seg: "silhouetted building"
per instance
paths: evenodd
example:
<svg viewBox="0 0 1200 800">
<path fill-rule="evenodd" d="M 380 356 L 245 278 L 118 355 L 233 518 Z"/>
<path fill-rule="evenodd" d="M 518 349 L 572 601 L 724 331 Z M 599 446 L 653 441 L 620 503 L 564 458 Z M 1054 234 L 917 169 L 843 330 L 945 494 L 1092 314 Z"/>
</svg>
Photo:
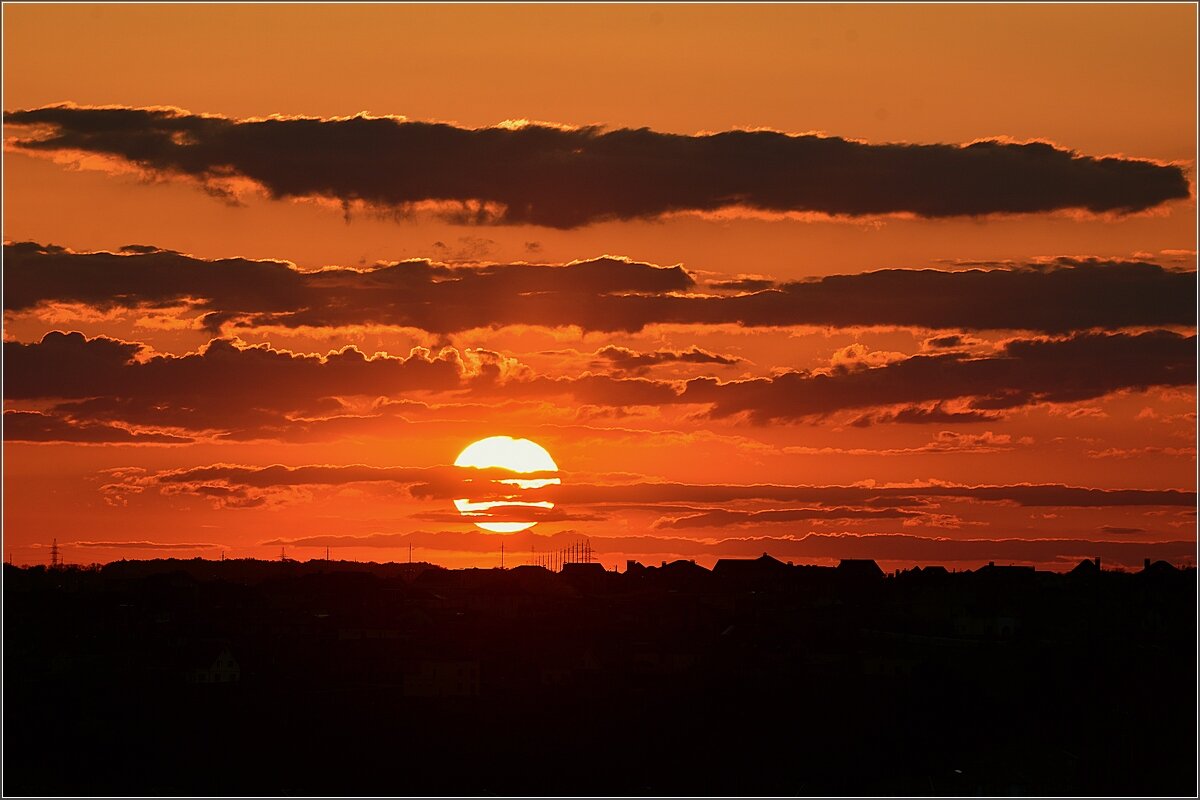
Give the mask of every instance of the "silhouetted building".
<svg viewBox="0 0 1200 800">
<path fill-rule="evenodd" d="M 569 562 L 564 564 L 561 573 L 565 578 L 580 577 L 601 578 L 608 574 L 600 562 Z"/>
<path fill-rule="evenodd" d="M 184 645 L 180 653 L 185 664 L 181 674 L 185 682 L 193 684 L 228 684 L 240 682 L 241 676 L 240 666 L 227 645 L 213 642 L 197 642 Z"/>
<path fill-rule="evenodd" d="M 871 559 L 842 559 L 836 569 L 836 574 L 842 579 L 868 582 L 882 579 L 884 574 L 877 562 Z"/>
<path fill-rule="evenodd" d="M 989 562 L 988 565 L 975 570 L 974 574 L 987 580 L 1023 583 L 1033 581 L 1036 577 L 1036 572 L 1034 566 L 1018 565 L 997 565 L 993 562 Z"/>
<path fill-rule="evenodd" d="M 740 585 L 749 585 L 753 584 L 768 585 L 785 580 L 791 574 L 791 567 L 766 553 L 755 559 L 718 559 L 711 573 L 720 579 Z"/>
<path fill-rule="evenodd" d="M 1178 569 L 1168 562 L 1161 560 L 1150 563 L 1150 559 L 1146 559 L 1142 573 L 1153 577 L 1174 576 L 1179 573 Z"/>
</svg>

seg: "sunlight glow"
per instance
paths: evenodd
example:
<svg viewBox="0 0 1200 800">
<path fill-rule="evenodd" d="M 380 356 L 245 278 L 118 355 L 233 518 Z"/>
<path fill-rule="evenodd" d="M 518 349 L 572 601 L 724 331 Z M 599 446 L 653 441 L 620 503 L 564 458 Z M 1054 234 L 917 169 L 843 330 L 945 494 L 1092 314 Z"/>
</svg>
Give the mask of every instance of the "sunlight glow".
<svg viewBox="0 0 1200 800">
<path fill-rule="evenodd" d="M 494 436 L 477 441 L 465 448 L 455 460 L 454 465 L 459 467 L 488 468 L 500 468 L 519 473 L 557 471 L 558 467 L 547 450 L 533 441 L 505 436 Z M 474 502 L 466 498 L 454 500 L 454 505 L 463 516 L 470 517 L 494 508 L 529 507 L 552 509 L 555 503 L 548 501 L 529 502 L 519 501 L 514 495 L 501 501 Z M 533 527 L 537 522 L 497 522 L 474 522 L 478 528 L 495 533 L 513 533 Z M 515 486 L 519 489 L 532 489 L 562 483 L 559 478 L 545 478 L 527 479 L 500 479 L 497 483 Z"/>
</svg>

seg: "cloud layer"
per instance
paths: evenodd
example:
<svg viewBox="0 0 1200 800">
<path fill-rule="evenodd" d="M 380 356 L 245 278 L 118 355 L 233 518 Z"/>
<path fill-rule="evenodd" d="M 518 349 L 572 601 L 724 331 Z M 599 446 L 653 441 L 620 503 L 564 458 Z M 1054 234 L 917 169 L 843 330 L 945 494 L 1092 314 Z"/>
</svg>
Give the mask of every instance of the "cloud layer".
<svg viewBox="0 0 1200 800">
<path fill-rule="evenodd" d="M 1195 506 L 1196 492 L 1176 490 L 1110 489 L 1048 484 L 981 485 L 934 483 L 905 486 L 837 486 L 766 484 L 695 484 L 651 482 L 612 485 L 576 483 L 566 476 L 563 484 L 525 490 L 523 498 L 589 506 L 623 504 L 658 506 L 665 504 L 709 504 L 745 501 L 763 501 L 817 504 L 824 508 L 791 509 L 813 519 L 830 512 L 849 518 L 848 508 L 887 510 L 894 519 L 904 517 L 896 508 L 937 499 L 959 499 L 983 502 L 1004 502 L 1026 507 L 1058 507 L 1091 508 L 1142 506 Z M 217 487 L 233 491 L 269 491 L 301 486 L 343 486 L 360 483 L 385 482 L 407 487 L 415 498 L 443 500 L 461 496 L 463 472 L 453 467 L 403 468 L 362 465 L 307 465 L 295 467 L 216 464 L 207 466 L 147 473 L 139 471 L 120 476 L 112 491 L 128 486 L 159 489 L 168 493 L 203 494 L 203 489 Z M 478 471 L 478 477 L 501 480 L 506 474 L 500 471 Z"/>
<path fill-rule="evenodd" d="M 1081 334 L 1065 339 L 1017 339 L 1006 342 L 996 354 L 977 358 L 961 353 L 918 355 L 871 368 L 838 368 L 826 373 L 789 372 L 772 377 L 722 383 L 710 377 L 689 381 L 680 402 L 711 403 L 710 415 L 717 417 L 745 414 L 756 423 L 795 420 L 852 409 L 968 398 L 975 410 L 1006 410 L 1039 403 L 1066 403 L 1096 398 L 1121 390 L 1141 390 L 1154 386 L 1188 386 L 1196 383 L 1195 338 L 1162 330 L 1137 334 Z"/>
<path fill-rule="evenodd" d="M 234 119 L 167 108 L 57 106 L 5 112 L 5 124 L 31 127 L 29 134 L 10 143 L 19 150 L 92 154 L 118 159 L 150 172 L 198 179 L 216 192 L 231 179 L 248 179 L 264 187 L 275 198 L 316 197 L 405 211 L 422 202 L 451 203 L 458 221 L 536 225 L 570 228 L 610 219 L 654 218 L 670 212 L 713 211 L 737 205 L 770 212 L 804 212 L 856 216 L 902 213 L 938 217 L 1080 209 L 1095 212 L 1134 212 L 1190 195 L 1182 168 L 1125 157 L 1092 157 L 1042 142 L 981 141 L 968 144 L 870 144 L 833 137 L 739 130 L 689 136 L 638 129 L 570 128 L 532 124 L 473 129 L 387 117 Z"/>
<path fill-rule="evenodd" d="M 1144 262 L 1069 258 L 1010 268 L 957 270 L 893 269 L 785 283 L 748 294 L 700 294 L 693 278 L 680 266 L 662 267 L 610 256 L 558 265 L 504 264 L 453 267 L 420 260 L 378 265 L 370 269 L 334 268 L 304 272 L 283 261 L 235 259 L 207 260 L 146 246 L 130 246 L 119 253 L 82 252 L 28 242 L 5 245 L 5 310 L 22 312 L 59 304 L 82 304 L 101 311 L 188 306 L 213 333 L 225 326 L 335 327 L 371 324 L 415 328 L 439 334 L 508 325 L 575 326 L 587 331 L 638 331 L 651 324 L 771 326 L 903 326 L 968 330 L 1007 329 L 1059 333 L 1092 328 L 1115 329 L 1132 326 L 1194 326 L 1196 274 Z M 963 341 L 950 336 L 930 341 L 933 347 L 954 348 Z M 703 354 L 677 354 L 674 360 L 702 360 Z"/>
<path fill-rule="evenodd" d="M 4 342 L 6 398 L 54 402 L 43 411 L 69 421 L 69 425 L 45 419 L 19 418 L 16 432 L 28 441 L 46 440 L 35 428 L 82 431 L 88 426 L 133 425 L 172 435 L 185 431 L 209 431 L 236 438 L 286 438 L 315 424 L 351 419 L 344 398 L 374 399 L 371 414 L 379 414 L 386 399 L 419 398 L 570 402 L 606 407 L 696 405 L 712 418 L 743 418 L 754 424 L 804 420 L 849 411 L 901 406 L 901 410 L 866 416 L 867 421 L 885 422 L 907 414 L 919 422 L 977 422 L 996 413 L 1044 403 L 1069 403 L 1101 397 L 1118 391 L 1194 385 L 1196 338 L 1162 330 L 1133 334 L 1082 334 L 1062 339 L 1012 339 L 990 355 L 976 356 L 955 352 L 911 356 L 879 366 L 841 365 L 823 371 L 789 371 L 769 377 L 722 382 L 708 376 L 679 381 L 594 374 L 555 377 L 536 375 L 489 351 L 427 350 L 416 348 L 408 356 L 366 355 L 352 346 L 320 356 L 216 338 L 198 352 L 182 356 L 154 355 L 141 343 L 53 331 L 36 343 Z M 938 410 L 947 399 L 968 403 L 970 410 L 956 414 Z"/>
</svg>

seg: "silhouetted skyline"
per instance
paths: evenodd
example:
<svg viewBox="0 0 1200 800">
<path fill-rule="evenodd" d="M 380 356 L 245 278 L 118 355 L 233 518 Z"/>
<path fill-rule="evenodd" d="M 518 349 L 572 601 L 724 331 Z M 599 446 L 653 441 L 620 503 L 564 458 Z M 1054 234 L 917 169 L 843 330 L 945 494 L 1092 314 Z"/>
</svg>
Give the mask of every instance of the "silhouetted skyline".
<svg viewBox="0 0 1200 800">
<path fill-rule="evenodd" d="M 955 573 L 935 565 L 886 576 L 872 560 L 845 559 L 836 567 L 796 565 L 764 557 L 720 560 L 712 571 L 687 560 L 606 570 L 595 562 L 568 563 L 559 573 L 536 566 L 451 571 L 428 564 L 176 559 L 117 562 L 97 568 L 6 567 L 6 794 L 451 794 L 551 795 L 612 794 L 1186 795 L 1195 784 L 1194 668 L 1196 572 L 1157 561 L 1124 573 L 1084 559 L 1067 574 L 997 564 Z M 300 755 L 304 768 L 279 769 Z"/>
</svg>

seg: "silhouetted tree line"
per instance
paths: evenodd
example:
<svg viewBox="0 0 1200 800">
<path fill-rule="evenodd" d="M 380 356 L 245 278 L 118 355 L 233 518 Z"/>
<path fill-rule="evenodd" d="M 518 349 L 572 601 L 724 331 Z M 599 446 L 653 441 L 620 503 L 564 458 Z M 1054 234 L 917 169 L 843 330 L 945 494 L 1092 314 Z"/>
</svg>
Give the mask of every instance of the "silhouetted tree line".
<svg viewBox="0 0 1200 800">
<path fill-rule="evenodd" d="M 961 573 L 928 566 L 886 576 L 870 561 L 845 561 L 838 567 L 795 566 L 764 558 L 720 561 L 712 571 L 685 560 L 612 572 L 590 563 L 564 569 L 448 570 L 426 564 L 169 560 L 117 562 L 96 568 L 5 568 L 5 795 L 384 795 L 959 794 L 1180 795 L 1195 793 L 1196 572 L 1153 563 L 1136 572 L 1111 572 L 1088 560 L 1066 575 L 998 565 Z"/>
</svg>

